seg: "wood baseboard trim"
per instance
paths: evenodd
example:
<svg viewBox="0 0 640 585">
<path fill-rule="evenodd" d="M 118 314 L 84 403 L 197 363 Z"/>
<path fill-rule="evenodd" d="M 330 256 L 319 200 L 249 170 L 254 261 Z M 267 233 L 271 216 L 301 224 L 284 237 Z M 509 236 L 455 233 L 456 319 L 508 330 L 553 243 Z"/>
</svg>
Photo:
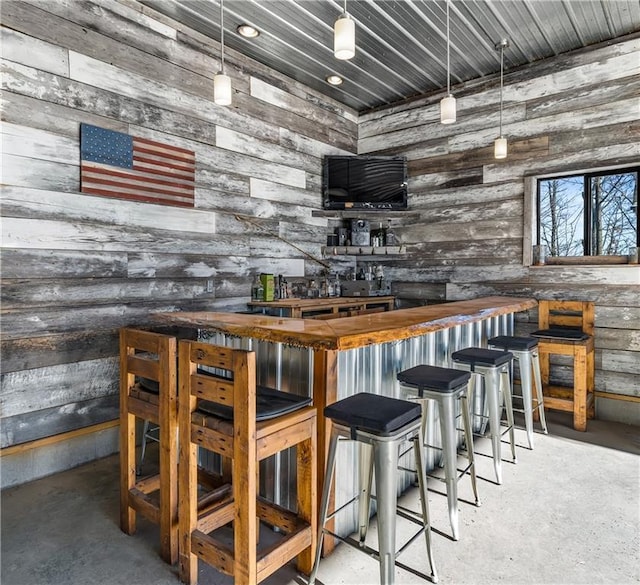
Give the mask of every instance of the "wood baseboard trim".
<svg viewBox="0 0 640 585">
<path fill-rule="evenodd" d="M 119 419 L 116 419 L 59 434 L 23 443 L 0 449 L 0 457 L 24 452 L 71 439 L 77 437 L 86 435 L 115 427 L 119 425 Z"/>
<path fill-rule="evenodd" d="M 601 398 L 616 400 L 636 403 L 640 403 L 640 396 L 622 395 L 608 392 L 596 391 L 595 394 L 596 397 Z"/>
</svg>

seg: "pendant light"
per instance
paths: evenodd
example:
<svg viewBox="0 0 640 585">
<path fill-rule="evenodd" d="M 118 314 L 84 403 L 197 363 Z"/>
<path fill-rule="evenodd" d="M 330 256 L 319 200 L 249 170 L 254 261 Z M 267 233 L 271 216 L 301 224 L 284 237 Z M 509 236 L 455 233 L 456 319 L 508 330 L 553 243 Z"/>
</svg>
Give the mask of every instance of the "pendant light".
<svg viewBox="0 0 640 585">
<path fill-rule="evenodd" d="M 223 0 L 220 0 L 220 53 L 221 67 L 219 72 L 214 77 L 214 102 L 219 105 L 224 106 L 232 105 L 232 89 L 230 77 L 225 74 L 224 57 L 224 19 L 223 14 L 224 10 L 223 5 Z"/>
<path fill-rule="evenodd" d="M 501 63 L 500 76 L 500 127 L 499 136 L 494 143 L 494 155 L 495 159 L 503 159 L 507 157 L 508 145 L 507 140 L 503 135 L 502 129 L 503 107 L 503 87 L 504 65 L 504 49 L 509 46 L 509 42 L 507 39 L 503 39 L 495 45 L 496 50 L 500 50 L 500 59 Z"/>
<path fill-rule="evenodd" d="M 348 15 L 346 7 L 346 0 L 344 0 L 344 5 L 343 14 L 334 22 L 334 56 L 340 60 L 348 60 L 355 56 L 355 21 Z"/>
<path fill-rule="evenodd" d="M 450 88 L 450 0 L 447 0 L 446 9 L 447 54 L 447 96 L 441 100 L 440 104 L 441 116 L 441 124 L 450 124 L 456 122 L 456 100 L 451 93 Z"/>
</svg>

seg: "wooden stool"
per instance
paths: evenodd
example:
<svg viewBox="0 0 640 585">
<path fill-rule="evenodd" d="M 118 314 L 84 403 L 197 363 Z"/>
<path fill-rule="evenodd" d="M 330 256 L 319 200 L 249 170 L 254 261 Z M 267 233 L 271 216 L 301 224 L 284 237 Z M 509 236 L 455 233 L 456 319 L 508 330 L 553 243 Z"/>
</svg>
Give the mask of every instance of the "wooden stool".
<svg viewBox="0 0 640 585">
<path fill-rule="evenodd" d="M 586 301 L 566 301 L 540 300 L 539 305 L 539 330 L 530 334 L 539 340 L 538 344 L 545 408 L 573 412 L 573 425 L 575 430 L 586 431 L 588 418 L 593 418 L 595 411 L 595 360 L 594 337 L 594 303 Z M 550 384 L 550 361 L 548 357 L 552 354 L 567 355 L 573 357 L 573 388 Z"/>
<path fill-rule="evenodd" d="M 198 557 L 224 574 L 233 576 L 235 585 L 255 585 L 297 556 L 299 571 L 308 574 L 311 570 L 317 538 L 316 486 L 317 480 L 316 441 L 316 410 L 310 405 L 311 399 L 256 386 L 256 365 L 255 352 L 190 341 L 181 341 L 179 347 L 180 411 L 180 504 L 179 508 L 180 558 L 180 578 L 186 583 L 196 585 Z M 297 447 L 297 513 L 292 512 L 258 496 L 258 462 L 290 447 Z M 232 492 L 198 510 L 197 447 L 202 447 L 231 460 Z M 258 527 L 256 517 L 279 529 L 273 540 L 258 550 Z M 229 545 L 217 531 L 233 522 L 233 545 Z"/>
<path fill-rule="evenodd" d="M 178 452 L 178 439 L 176 365 L 176 339 L 170 336 L 138 330 L 123 328 L 120 332 L 120 523 L 122 531 L 128 534 L 136 533 L 136 511 L 160 526 L 161 557 L 171 565 L 178 561 L 178 479 L 177 474 Z M 137 480 L 135 451 L 136 443 L 136 416 L 159 426 L 160 461 L 158 474 Z M 159 490 L 159 501 L 151 496 Z"/>
</svg>

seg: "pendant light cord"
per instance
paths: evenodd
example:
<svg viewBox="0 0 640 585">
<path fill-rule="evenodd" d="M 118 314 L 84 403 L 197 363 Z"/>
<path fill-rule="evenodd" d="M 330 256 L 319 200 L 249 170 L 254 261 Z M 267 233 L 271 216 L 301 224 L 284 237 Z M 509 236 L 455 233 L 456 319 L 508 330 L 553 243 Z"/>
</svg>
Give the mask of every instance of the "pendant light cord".
<svg viewBox="0 0 640 585">
<path fill-rule="evenodd" d="M 224 31 L 223 0 L 220 0 L 220 24 L 221 32 L 220 36 L 221 40 L 221 50 L 220 48 L 221 56 L 221 71 L 224 75 L 225 66 L 224 68 Z"/>
<path fill-rule="evenodd" d="M 450 87 L 450 0 L 447 0 L 446 8 L 447 32 L 447 94 L 449 95 L 451 94 Z"/>
<path fill-rule="evenodd" d="M 504 46 L 501 46 L 500 49 L 500 137 L 502 137 L 502 89 L 504 82 Z"/>
<path fill-rule="evenodd" d="M 346 16 L 347 13 L 347 0 L 344 0 L 344 7 L 343 11 Z"/>
</svg>

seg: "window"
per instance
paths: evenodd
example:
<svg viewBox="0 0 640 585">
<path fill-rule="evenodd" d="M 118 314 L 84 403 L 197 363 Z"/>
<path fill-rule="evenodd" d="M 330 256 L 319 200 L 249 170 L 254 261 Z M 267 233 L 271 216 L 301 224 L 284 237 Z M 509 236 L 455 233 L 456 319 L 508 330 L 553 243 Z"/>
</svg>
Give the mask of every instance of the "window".
<svg viewBox="0 0 640 585">
<path fill-rule="evenodd" d="M 638 177 L 640 169 L 636 167 L 594 173 L 538 179 L 537 184 L 538 226 L 538 244 L 546 246 L 547 257 L 628 255 L 631 247 L 639 246 L 638 197 Z"/>
</svg>

